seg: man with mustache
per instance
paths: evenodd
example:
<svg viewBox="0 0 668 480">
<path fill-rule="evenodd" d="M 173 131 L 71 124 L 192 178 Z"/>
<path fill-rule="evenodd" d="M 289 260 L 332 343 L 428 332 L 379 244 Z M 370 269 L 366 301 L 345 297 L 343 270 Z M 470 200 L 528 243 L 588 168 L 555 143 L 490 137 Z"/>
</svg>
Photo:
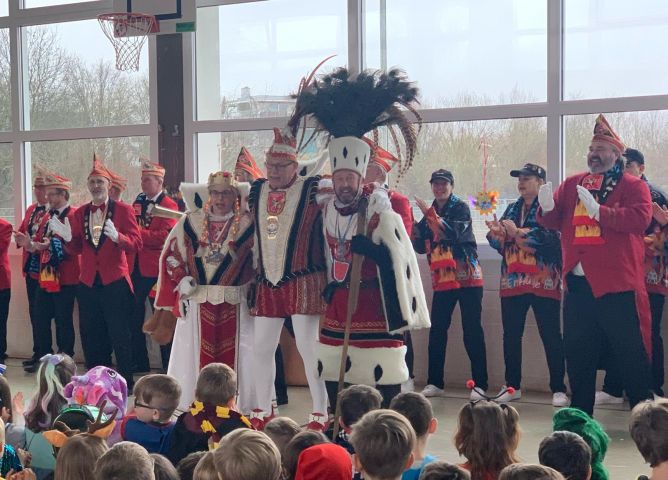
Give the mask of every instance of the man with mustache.
<svg viewBox="0 0 668 480">
<path fill-rule="evenodd" d="M 66 242 L 65 252 L 72 255 L 81 254 L 81 270 L 77 295 L 80 317 L 80 331 L 85 360 L 86 369 L 101 365 L 111 366 L 111 352 L 115 354 L 118 372 L 127 380 L 128 391 L 132 391 L 133 380 L 130 324 L 134 298 L 126 254 L 135 252 L 142 247 L 142 240 L 132 207 L 124 203 L 116 202 L 109 197 L 112 176 L 99 159 L 95 157 L 93 167 L 88 178 L 88 188 L 93 200 L 77 209 L 71 224 L 66 217 L 64 222 L 53 216 L 49 221 L 50 230 Z"/>
<path fill-rule="evenodd" d="M 595 396 L 596 371 L 601 358 L 603 342 L 607 341 L 632 406 L 648 398 L 651 380 L 648 356 L 650 335 L 649 306 L 645 288 L 643 259 L 645 252 L 643 236 L 652 216 L 652 204 L 649 189 L 643 181 L 625 173 L 621 153 L 626 149 L 603 115 L 598 115 L 587 159 L 589 171 L 568 177 L 552 194 L 551 182 L 541 186 L 538 196 L 540 207 L 537 219 L 542 226 L 560 231 L 566 292 L 563 305 L 565 358 L 572 391 L 571 406 L 593 415 Z"/>
</svg>

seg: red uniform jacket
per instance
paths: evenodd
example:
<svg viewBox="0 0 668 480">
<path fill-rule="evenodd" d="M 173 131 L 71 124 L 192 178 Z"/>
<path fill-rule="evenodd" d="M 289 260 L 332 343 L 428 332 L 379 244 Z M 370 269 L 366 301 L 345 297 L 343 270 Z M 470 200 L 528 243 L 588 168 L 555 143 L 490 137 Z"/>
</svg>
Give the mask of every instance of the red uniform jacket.
<svg viewBox="0 0 668 480">
<path fill-rule="evenodd" d="M 405 226 L 409 237 L 411 237 L 414 220 L 413 212 L 408 197 L 398 192 L 390 190 L 388 194 L 393 211 L 400 215 Z"/>
<path fill-rule="evenodd" d="M 159 260 L 166 238 L 177 223 L 177 219 L 172 219 L 153 216 L 145 213 L 146 207 L 142 210 L 142 193 L 133 204 L 134 213 L 140 228 L 143 247 L 137 253 L 138 260 L 139 274 L 144 277 L 158 277 L 159 267 Z M 173 210 L 178 210 L 178 205 L 169 197 L 162 193 L 158 199 L 157 205 Z M 128 255 L 131 272 L 135 267 L 135 255 Z"/>
<path fill-rule="evenodd" d="M 11 224 L 4 219 L 0 219 L 0 290 L 11 289 L 11 272 L 8 254 L 8 250 L 11 240 L 12 232 L 13 228 Z"/>
<path fill-rule="evenodd" d="M 566 275 L 580 262 L 594 294 L 597 298 L 609 293 L 644 290 L 644 262 L 645 248 L 643 239 L 645 231 L 652 218 L 652 205 L 649 189 L 644 181 L 624 173 L 616 187 L 608 196 L 605 203 L 600 206 L 600 221 L 601 235 L 606 243 L 602 245 L 573 245 L 575 229 L 572 223 L 574 211 L 578 198 L 576 187 L 588 173 L 581 173 L 567 178 L 557 189 L 554 195 L 555 209 L 545 214 L 540 209 L 537 218 L 538 222 L 545 227 L 560 231 L 563 257 L 563 271 Z"/>
<path fill-rule="evenodd" d="M 59 279 L 60 285 L 75 285 L 79 283 L 80 271 L 80 262 L 79 255 L 72 255 L 65 251 L 65 255 L 62 262 L 58 266 L 58 271 L 60 275 Z M 34 239 L 37 242 L 42 242 L 44 238 L 50 217 L 48 214 L 43 217 Z M 69 219 L 70 224 L 73 224 L 75 213 L 77 209 L 74 207 L 67 207 L 66 211 L 64 210 L 65 215 L 60 214 L 59 219 L 63 223 L 65 218 Z"/>
<path fill-rule="evenodd" d="M 130 279 L 126 253 L 136 252 L 142 245 L 141 235 L 131 206 L 109 199 L 106 211 L 107 218 L 111 219 L 119 233 L 119 240 L 116 244 L 103 233 L 100 238 L 98 246 L 94 246 L 87 228 L 91 203 L 86 204 L 77 209 L 71 222 L 72 232 L 72 241 L 67 245 L 66 252 L 70 254 L 81 254 L 81 268 L 80 281 L 89 287 L 93 285 L 97 274 L 99 274 L 102 284 L 107 285 L 124 277 L 130 286 L 132 285 Z"/>
<path fill-rule="evenodd" d="M 28 207 L 24 218 L 18 229 L 19 232 L 33 236 L 43 216 L 45 216 L 47 206 L 39 213 L 35 214 L 35 208 L 37 207 L 37 203 L 33 203 Z M 22 258 L 22 270 L 25 276 L 27 263 L 31 254 L 25 249 L 23 249 Z M 32 274 L 33 278 L 37 279 L 37 274 Z M 33 227 L 31 230 L 31 224 Z"/>
<path fill-rule="evenodd" d="M 555 207 L 552 211 L 544 214 L 540 208 L 537 217 L 538 222 L 545 227 L 560 231 L 563 261 L 563 275 L 569 274 L 580 261 L 595 298 L 611 293 L 634 291 L 642 336 L 648 355 L 651 356 L 651 320 L 648 297 L 645 287 L 645 277 L 644 260 L 645 255 L 644 234 L 652 218 L 652 206 L 649 188 L 643 180 L 624 173 L 617 185 L 600 208 L 600 222 L 601 236 L 606 242 L 601 245 L 573 245 L 575 230 L 573 223 L 573 216 L 578 197 L 576 187 L 588 173 L 580 173 L 566 179 L 557 189 L 554 195 Z"/>
</svg>

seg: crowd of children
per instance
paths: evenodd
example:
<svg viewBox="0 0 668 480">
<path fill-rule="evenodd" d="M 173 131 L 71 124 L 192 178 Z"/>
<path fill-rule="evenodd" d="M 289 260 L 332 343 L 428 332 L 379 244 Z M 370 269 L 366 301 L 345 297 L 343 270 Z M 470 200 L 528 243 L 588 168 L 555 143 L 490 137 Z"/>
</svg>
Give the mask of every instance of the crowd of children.
<svg viewBox="0 0 668 480">
<path fill-rule="evenodd" d="M 216 362 L 202 369 L 197 380 L 194 403 L 174 420 L 182 389 L 171 376 L 156 374 L 144 376 L 135 384 L 134 408 L 117 423 L 116 410 L 109 414 L 104 405 L 73 406 L 65 387 L 76 376 L 76 365 L 68 355 L 46 355 L 39 366 L 36 392 L 25 409 L 21 392 L 12 397 L 7 379 L 0 375 L 0 398 L 2 418 L 0 425 L 0 478 L 11 480 L 261 480 L 356 480 L 609 480 L 603 462 L 610 439 L 596 421 L 578 409 L 565 408 L 554 413 L 554 432 L 543 439 L 538 450 L 539 465 L 522 463 L 516 454 L 521 434 L 519 413 L 511 406 L 483 399 L 466 403 L 460 410 L 453 443 L 462 458 L 456 463 L 442 462 L 429 453 L 429 437 L 439 428 L 430 401 L 421 394 L 408 392 L 397 395 L 386 410 L 381 408 L 382 397 L 374 387 L 350 385 L 339 394 L 341 414 L 338 433 L 306 430 L 287 417 L 275 417 L 261 433 L 236 409 L 236 374 L 229 366 Z M 652 469 L 651 480 L 668 479 L 668 400 L 641 403 L 631 412 L 630 435 L 641 454 Z M 113 441 L 112 433 L 119 423 L 121 440 Z"/>
</svg>

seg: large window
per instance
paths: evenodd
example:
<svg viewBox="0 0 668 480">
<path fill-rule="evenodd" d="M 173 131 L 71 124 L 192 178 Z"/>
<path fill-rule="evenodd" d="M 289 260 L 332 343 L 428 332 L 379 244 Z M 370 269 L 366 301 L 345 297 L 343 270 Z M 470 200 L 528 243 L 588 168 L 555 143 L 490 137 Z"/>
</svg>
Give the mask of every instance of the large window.
<svg viewBox="0 0 668 480">
<path fill-rule="evenodd" d="M 24 71 L 28 86 L 29 128 L 36 129 L 87 127 L 149 123 L 149 93 L 147 44 L 143 48 L 139 72 L 127 73 L 116 70 L 114 49 L 102 32 L 96 19 L 75 22 L 27 27 L 23 29 L 24 40 L 27 46 L 27 67 Z"/>
<path fill-rule="evenodd" d="M 14 178 L 13 173 L 12 154 L 12 149 L 10 144 L 0 144 L 0 217 L 14 224 L 14 186 L 13 182 Z"/>
<path fill-rule="evenodd" d="M 93 154 L 97 153 L 111 170 L 128 179 L 128 189 L 124 195 L 124 201 L 131 202 L 141 190 L 140 182 L 141 170 L 140 157 L 148 157 L 149 147 L 149 137 L 129 137 L 125 138 L 110 138 L 62 141 L 35 142 L 26 144 L 30 154 L 32 166 L 39 165 L 51 171 L 55 171 L 71 179 L 73 183 L 71 203 L 77 206 L 90 200 L 87 189 L 87 179 L 92 163 Z"/>
<path fill-rule="evenodd" d="M 1 2 L 0 3 L 0 16 L 4 16 L 8 15 L 8 5 L 6 0 Z"/>
<path fill-rule="evenodd" d="M 0 131 L 8 131 L 11 127 L 11 99 L 10 76 L 11 69 L 10 62 L 9 29 L 0 29 Z"/>
<path fill-rule="evenodd" d="M 369 0 L 364 2 L 364 66 L 374 68 L 387 68 L 399 65 L 409 73 L 410 78 L 417 80 L 422 91 L 422 108 L 453 107 L 546 101 L 547 63 L 547 0 L 424 0 L 418 3 L 407 0 Z"/>
<path fill-rule="evenodd" d="M 496 213 L 500 217 L 509 203 L 517 199 L 517 180 L 509 175 L 510 171 L 530 162 L 546 167 L 546 118 L 528 118 L 524 119 L 479 121 L 472 122 L 431 123 L 423 126 L 419 142 L 419 152 L 413 167 L 401 181 L 398 188 L 412 199 L 416 195 L 428 201 L 432 198 L 429 183 L 431 172 L 444 167 L 452 172 L 455 180 L 455 193 L 468 202 L 470 197 L 483 189 L 483 173 L 484 144 L 487 151 L 487 190 L 497 190 L 500 195 Z M 479 242 L 484 242 L 487 229 L 484 222 L 485 218 L 472 208 L 475 235 Z M 421 218 L 421 213 L 414 207 L 416 217 Z M 390 186 L 394 187 L 395 183 L 391 181 Z"/>
<path fill-rule="evenodd" d="M 668 76 L 668 52 L 665 47 L 668 36 L 668 2 L 657 0 L 564 0 L 564 80 L 564 95 L 566 99 L 620 97 L 628 96 L 666 94 L 667 90 L 665 80 Z"/>
<path fill-rule="evenodd" d="M 41 7 L 59 5 L 79 3 L 91 1 L 92 0 L 24 0 L 24 4 L 25 8 Z"/>
<path fill-rule="evenodd" d="M 646 165 L 646 174 L 650 182 L 668 191 L 668 165 L 665 160 L 665 153 L 668 146 L 668 110 L 656 111 L 612 113 L 605 115 L 611 125 L 620 136 L 627 147 L 638 149 L 644 154 Z M 565 116 L 565 163 L 567 176 L 587 169 L 586 157 L 592 136 L 596 115 Z"/>
<path fill-rule="evenodd" d="M 336 54 L 326 67 L 347 65 L 347 17 L 345 0 L 329 0 L 325 2 L 315 2 L 311 0 L 271 0 L 273 1 L 199 8 L 197 15 L 197 113 L 200 120 L 237 118 L 282 117 L 288 115 L 293 103 L 289 96 L 296 91 L 300 78 L 306 75 L 324 58 Z"/>
</svg>

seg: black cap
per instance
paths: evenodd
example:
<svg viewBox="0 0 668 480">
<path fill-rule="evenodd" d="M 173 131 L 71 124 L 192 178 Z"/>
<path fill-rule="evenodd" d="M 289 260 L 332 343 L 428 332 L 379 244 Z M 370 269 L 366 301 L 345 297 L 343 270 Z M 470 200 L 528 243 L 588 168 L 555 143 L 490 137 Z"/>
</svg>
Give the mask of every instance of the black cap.
<svg viewBox="0 0 668 480">
<path fill-rule="evenodd" d="M 627 148 L 623 154 L 626 159 L 626 162 L 635 162 L 640 165 L 644 165 L 645 163 L 644 159 L 644 155 L 638 150 L 631 148 Z"/>
<path fill-rule="evenodd" d="M 454 185 L 454 178 L 451 172 L 447 170 L 443 169 L 439 169 L 435 171 L 434 171 L 431 176 L 430 183 L 432 183 L 436 180 L 444 180 L 448 181 L 452 185 Z"/>
<path fill-rule="evenodd" d="M 546 180 L 546 172 L 544 168 L 534 164 L 528 163 L 518 170 L 512 170 L 510 173 L 511 177 L 519 177 L 520 175 L 535 176 L 543 180 Z"/>
</svg>

